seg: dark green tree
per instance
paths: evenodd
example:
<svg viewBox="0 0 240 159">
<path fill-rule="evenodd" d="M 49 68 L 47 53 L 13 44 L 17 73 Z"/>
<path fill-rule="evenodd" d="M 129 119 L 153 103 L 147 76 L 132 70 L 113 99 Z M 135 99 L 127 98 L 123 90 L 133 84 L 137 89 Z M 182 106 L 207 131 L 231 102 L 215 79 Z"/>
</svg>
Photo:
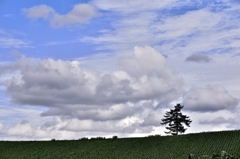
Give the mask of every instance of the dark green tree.
<svg viewBox="0 0 240 159">
<path fill-rule="evenodd" d="M 168 134 L 177 135 L 180 133 L 184 133 L 186 130 L 183 125 L 182 123 L 183 123 L 187 126 L 190 127 L 190 123 L 192 122 L 187 115 L 182 115 L 181 110 L 184 106 L 180 105 L 182 104 L 177 104 L 174 110 L 170 109 L 169 113 L 168 110 L 164 116 L 164 119 L 160 119 L 163 121 L 159 124 L 165 125 L 167 124 L 169 125 L 165 128 L 170 131 L 164 133 Z"/>
</svg>

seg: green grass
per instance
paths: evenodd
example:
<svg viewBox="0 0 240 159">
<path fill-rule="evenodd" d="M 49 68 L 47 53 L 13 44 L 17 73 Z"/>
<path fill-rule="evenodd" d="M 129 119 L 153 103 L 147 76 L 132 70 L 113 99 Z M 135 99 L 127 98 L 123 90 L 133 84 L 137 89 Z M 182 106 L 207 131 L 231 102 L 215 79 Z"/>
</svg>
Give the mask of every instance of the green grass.
<svg viewBox="0 0 240 159">
<path fill-rule="evenodd" d="M 146 158 L 155 159 L 187 159 L 190 152 L 196 156 L 211 155 L 214 153 L 220 153 L 223 149 L 232 155 L 240 156 L 240 130 L 235 131 L 210 132 L 173 136 L 147 137 L 143 138 L 125 138 L 98 140 L 85 140 L 43 141 L 0 141 L 0 159 L 148 159 Z"/>
</svg>

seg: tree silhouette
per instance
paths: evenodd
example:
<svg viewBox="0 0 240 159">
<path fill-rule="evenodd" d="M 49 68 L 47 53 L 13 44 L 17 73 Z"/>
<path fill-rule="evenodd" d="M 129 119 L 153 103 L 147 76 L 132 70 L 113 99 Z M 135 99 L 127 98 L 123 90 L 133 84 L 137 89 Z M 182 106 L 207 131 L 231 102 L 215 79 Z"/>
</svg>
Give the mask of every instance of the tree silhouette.
<svg viewBox="0 0 240 159">
<path fill-rule="evenodd" d="M 164 115 L 164 119 L 160 119 L 163 121 L 159 124 L 165 125 L 168 124 L 168 127 L 165 128 L 170 131 L 164 133 L 168 134 L 177 135 L 179 134 L 177 133 L 184 133 L 186 130 L 182 124 L 183 122 L 186 126 L 190 127 L 190 123 L 192 122 L 187 115 L 182 115 L 181 110 L 184 106 L 177 104 L 174 110 L 170 109 L 169 113 L 167 110 L 166 115 Z"/>
</svg>

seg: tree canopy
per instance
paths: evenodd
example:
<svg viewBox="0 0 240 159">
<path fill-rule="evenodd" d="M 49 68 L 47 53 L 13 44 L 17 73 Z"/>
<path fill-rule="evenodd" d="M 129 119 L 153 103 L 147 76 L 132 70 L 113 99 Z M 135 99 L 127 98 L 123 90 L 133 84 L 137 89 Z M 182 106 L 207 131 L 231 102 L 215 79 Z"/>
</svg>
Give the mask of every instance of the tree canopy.
<svg viewBox="0 0 240 159">
<path fill-rule="evenodd" d="M 168 134 L 177 135 L 180 133 L 184 133 L 186 130 L 183 125 L 182 123 L 183 123 L 187 126 L 190 127 L 190 123 L 192 122 L 189 118 L 188 116 L 182 114 L 181 111 L 181 109 L 185 106 L 183 106 L 180 104 L 176 104 L 175 109 L 170 109 L 170 111 L 167 111 L 165 115 L 164 114 L 164 118 L 160 124 L 164 125 L 168 124 L 169 125 L 165 128 L 170 131 L 164 133 Z"/>
</svg>

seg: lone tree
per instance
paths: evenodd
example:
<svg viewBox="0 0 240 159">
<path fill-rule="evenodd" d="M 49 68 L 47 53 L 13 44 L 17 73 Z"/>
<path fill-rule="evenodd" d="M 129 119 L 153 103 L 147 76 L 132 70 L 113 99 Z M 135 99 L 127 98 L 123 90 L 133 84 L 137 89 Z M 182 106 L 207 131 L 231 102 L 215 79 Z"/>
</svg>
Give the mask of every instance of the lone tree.
<svg viewBox="0 0 240 159">
<path fill-rule="evenodd" d="M 182 123 L 183 123 L 189 127 L 190 127 L 190 123 L 192 122 L 187 115 L 182 115 L 181 110 L 184 106 L 177 104 L 174 110 L 170 109 L 169 113 L 167 110 L 166 115 L 164 115 L 164 118 L 160 124 L 164 125 L 168 124 L 168 127 L 165 128 L 170 131 L 164 133 L 168 134 L 177 135 L 179 134 L 177 133 L 184 133 L 186 129 L 186 128 L 183 127 Z"/>
</svg>

